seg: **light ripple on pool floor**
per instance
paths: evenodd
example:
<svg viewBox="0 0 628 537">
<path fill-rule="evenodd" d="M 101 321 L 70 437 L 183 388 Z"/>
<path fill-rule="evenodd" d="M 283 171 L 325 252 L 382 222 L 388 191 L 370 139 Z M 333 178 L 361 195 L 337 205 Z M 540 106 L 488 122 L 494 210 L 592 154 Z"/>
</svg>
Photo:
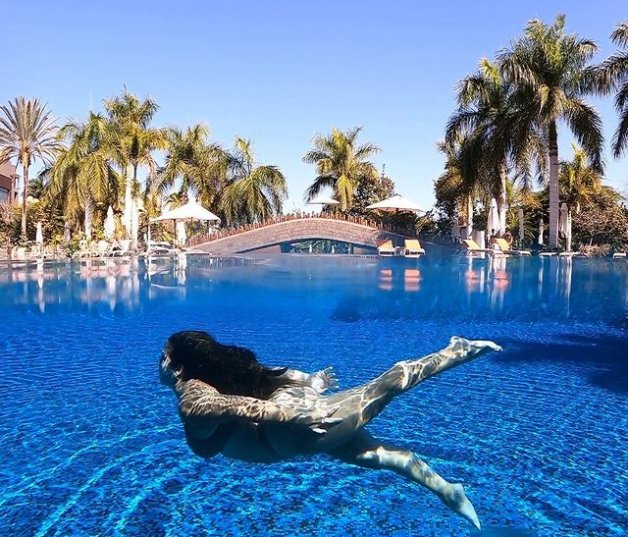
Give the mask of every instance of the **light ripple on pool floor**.
<svg viewBox="0 0 628 537">
<path fill-rule="evenodd" d="M 452 334 L 496 340 L 505 347 L 504 353 L 484 357 L 430 381 L 394 401 L 368 428 L 380 438 L 416 451 L 444 478 L 464 484 L 485 527 L 531 529 L 540 537 L 617 536 L 626 534 L 628 405 L 625 392 L 626 354 L 625 308 L 612 295 L 623 296 L 625 284 L 613 266 L 602 268 L 610 289 L 591 288 L 597 300 L 587 303 L 580 295 L 566 317 L 549 302 L 537 311 L 513 294 L 504 296 L 504 309 L 496 314 L 474 299 L 457 312 L 451 300 L 460 293 L 453 281 L 458 267 L 434 266 L 448 283 L 430 277 L 430 265 L 423 266 L 425 294 L 379 293 L 377 287 L 378 264 L 351 269 L 345 262 L 341 273 L 311 271 L 307 279 L 291 268 L 258 278 L 254 268 L 215 270 L 199 261 L 202 276 L 188 275 L 186 286 L 173 293 L 155 294 L 142 272 L 117 281 L 117 305 L 111 310 L 104 280 L 93 280 L 89 291 L 104 302 L 84 305 L 86 286 L 77 276 L 61 289 L 53 279 L 44 283 L 59 301 L 39 311 L 37 285 L 11 289 L 0 298 L 4 337 L 0 341 L 0 436 L 4 456 L 0 468 L 0 534 L 9 536 L 56 535 L 368 535 L 419 536 L 475 534 L 464 521 L 445 508 L 435 496 L 393 474 L 345 466 L 325 457 L 257 467 L 219 457 L 207 462 L 194 457 L 184 443 L 173 396 L 157 383 L 156 360 L 164 340 L 174 329 L 207 328 L 220 339 L 253 348 L 264 362 L 313 370 L 333 364 L 344 388 L 366 381 L 401 359 L 425 354 L 445 344 Z M 178 286 L 166 271 L 158 276 L 165 285 Z M 574 265 L 574 278 L 580 272 L 594 270 L 590 265 Z M 526 275 L 517 264 L 512 274 Z"/>
</svg>

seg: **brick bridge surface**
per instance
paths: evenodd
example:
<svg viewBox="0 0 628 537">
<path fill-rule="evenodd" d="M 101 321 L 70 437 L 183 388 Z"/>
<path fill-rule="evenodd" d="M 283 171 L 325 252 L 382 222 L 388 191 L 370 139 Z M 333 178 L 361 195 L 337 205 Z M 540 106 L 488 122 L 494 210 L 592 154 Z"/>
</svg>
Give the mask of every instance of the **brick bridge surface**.
<svg viewBox="0 0 628 537">
<path fill-rule="evenodd" d="M 242 232 L 237 234 L 212 240 L 196 245 L 194 249 L 218 255 L 227 255 L 248 252 L 287 242 L 294 242 L 310 239 L 320 239 L 340 241 L 350 243 L 361 247 L 374 248 L 386 240 L 393 240 L 393 244 L 403 246 L 404 235 L 351 222 L 326 218 L 306 218 L 280 222 Z"/>
</svg>

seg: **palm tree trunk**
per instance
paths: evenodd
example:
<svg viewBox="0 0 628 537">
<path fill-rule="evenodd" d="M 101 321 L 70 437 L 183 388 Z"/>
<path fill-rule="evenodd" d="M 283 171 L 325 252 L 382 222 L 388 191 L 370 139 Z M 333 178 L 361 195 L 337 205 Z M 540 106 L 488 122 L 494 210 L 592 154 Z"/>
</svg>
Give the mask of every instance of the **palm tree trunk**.
<svg viewBox="0 0 628 537">
<path fill-rule="evenodd" d="M 22 239 L 27 239 L 27 200 L 28 194 L 29 172 L 29 167 L 23 158 L 22 162 L 23 176 L 22 208 L 21 229 L 21 235 Z"/>
<path fill-rule="evenodd" d="M 502 162 L 499 167 L 500 187 L 500 192 L 497 199 L 499 224 L 499 230 L 496 232 L 502 237 L 506 230 L 507 197 L 506 194 L 506 187 L 507 175 L 505 162 Z"/>
<path fill-rule="evenodd" d="M 558 179 L 559 167 L 558 154 L 557 131 L 556 124 L 553 120 L 549 126 L 549 244 L 550 248 L 556 248 L 558 244 L 559 203 L 560 205 L 559 194 L 559 186 Z"/>
<path fill-rule="evenodd" d="M 92 230 L 93 210 L 94 206 L 90 195 L 86 197 L 85 203 L 84 226 L 86 239 L 89 241 L 92 237 Z"/>
</svg>

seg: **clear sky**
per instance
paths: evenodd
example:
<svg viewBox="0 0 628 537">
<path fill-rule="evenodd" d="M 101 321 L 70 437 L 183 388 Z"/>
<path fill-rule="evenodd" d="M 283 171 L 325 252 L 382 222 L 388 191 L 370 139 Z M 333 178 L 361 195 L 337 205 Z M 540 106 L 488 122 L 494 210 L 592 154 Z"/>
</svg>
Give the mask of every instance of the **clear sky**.
<svg viewBox="0 0 628 537">
<path fill-rule="evenodd" d="M 397 190 L 427 208 L 433 204 L 433 181 L 441 174 L 443 161 L 434 144 L 443 137 L 444 126 L 454 107 L 455 82 L 475 70 L 480 57 L 491 57 L 521 34 L 529 18 L 540 18 L 549 24 L 559 12 L 567 14 L 567 30 L 597 41 L 602 59 L 615 50 L 608 37 L 619 21 L 628 18 L 625 0 L 565 1 L 454 0 L 433 2 L 381 0 L 257 0 L 219 1 L 77 0 L 37 1 L 5 0 L 2 11 L 0 103 L 21 95 L 46 100 L 61 123 L 69 117 L 84 118 L 90 107 L 100 111 L 102 100 L 119 94 L 124 85 L 141 97 L 151 95 L 161 106 L 154 125 L 187 126 L 201 121 L 209 125 L 212 139 L 230 147 L 236 134 L 253 140 L 259 163 L 278 165 L 287 177 L 290 197 L 284 210 L 304 207 L 303 193 L 315 176 L 313 167 L 301 162 L 314 134 L 363 125 L 362 140 L 373 142 L 383 150 L 375 160 L 396 182 Z M 628 184 L 628 157 L 614 162 L 607 148 L 606 155 L 608 183 L 626 192 Z M 607 142 L 618 124 L 611 98 L 593 101 L 602 113 Z M 561 157 L 571 157 L 569 133 L 561 132 Z"/>
</svg>

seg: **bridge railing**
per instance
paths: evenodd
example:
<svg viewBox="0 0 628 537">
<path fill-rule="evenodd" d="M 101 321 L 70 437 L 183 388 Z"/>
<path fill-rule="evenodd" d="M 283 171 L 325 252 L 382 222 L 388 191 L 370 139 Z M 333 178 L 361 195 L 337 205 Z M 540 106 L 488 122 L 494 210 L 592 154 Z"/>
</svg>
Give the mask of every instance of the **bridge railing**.
<svg viewBox="0 0 628 537">
<path fill-rule="evenodd" d="M 210 234 L 198 235 L 189 239 L 187 245 L 194 246 L 207 242 L 237 235 L 253 230 L 260 229 L 279 223 L 298 220 L 320 218 L 357 224 L 384 231 L 402 234 L 408 236 L 415 236 L 415 232 L 382 223 L 366 217 L 347 215 L 336 215 L 324 213 L 304 213 L 298 212 L 292 214 L 279 216 L 262 222 L 231 228 L 227 228 L 214 231 Z"/>
</svg>

